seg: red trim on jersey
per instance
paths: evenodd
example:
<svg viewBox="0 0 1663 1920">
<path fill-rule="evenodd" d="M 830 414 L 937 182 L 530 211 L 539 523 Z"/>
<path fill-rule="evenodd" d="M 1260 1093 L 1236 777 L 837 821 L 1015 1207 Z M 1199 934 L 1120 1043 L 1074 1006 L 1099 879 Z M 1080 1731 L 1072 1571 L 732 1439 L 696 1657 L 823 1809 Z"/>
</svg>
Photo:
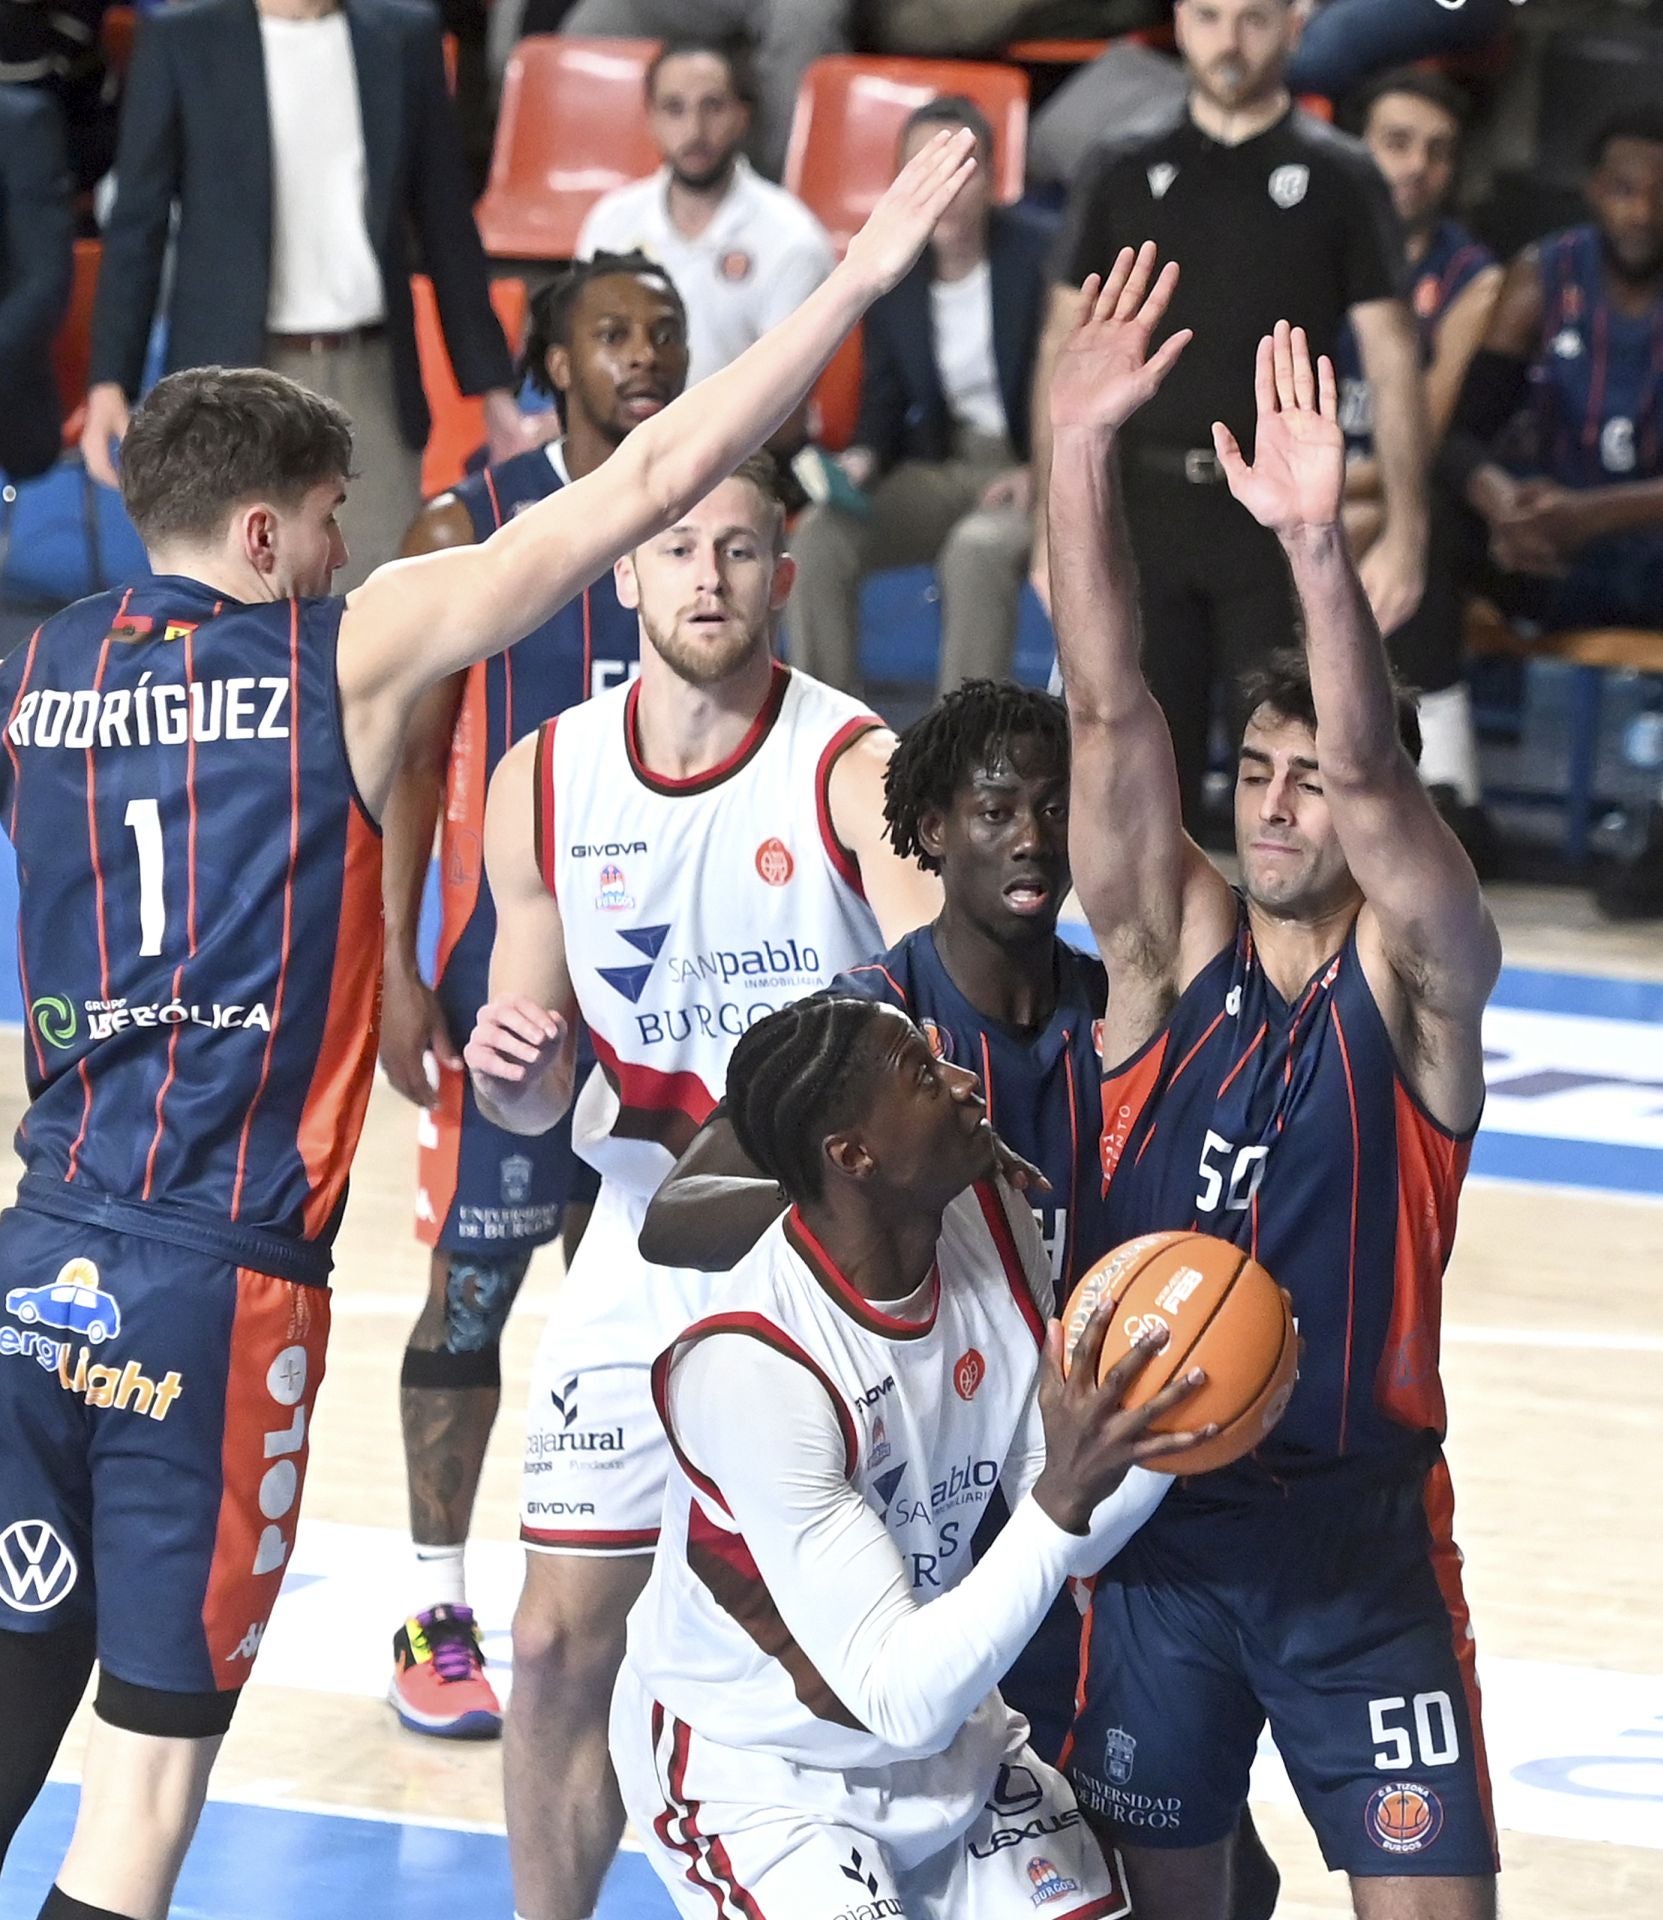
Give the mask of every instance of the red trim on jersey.
<svg viewBox="0 0 1663 1920">
<path fill-rule="evenodd" d="M 622 1059 L 600 1033 L 591 1028 L 590 1037 L 596 1057 L 617 1092 L 621 1109 L 620 1122 L 625 1112 L 654 1115 L 681 1114 L 697 1128 L 704 1125 L 717 1102 L 697 1074 L 687 1071 L 666 1072 Z M 618 1137 L 659 1138 L 659 1129 L 650 1133 L 630 1132 L 615 1122 L 612 1132 Z"/>
<path fill-rule="evenodd" d="M 1451 1642 L 1469 1714 L 1469 1725 L 1480 1800 L 1493 1853 L 1498 1855 L 1498 1840 L 1487 1755 L 1482 1724 L 1482 1704 L 1476 1664 L 1476 1646 L 1461 1576 L 1461 1555 L 1453 1536 L 1454 1497 L 1447 1465 L 1440 1456 L 1423 1481 L 1422 1502 L 1432 1542 L 1430 1560 L 1450 1624 Z"/>
<path fill-rule="evenodd" d="M 1063 1055 L 1069 1105 L 1070 1153 L 1070 1191 L 1068 1221 L 1059 1287 L 1067 1287 L 1072 1277 L 1078 1215 L 1079 1185 L 1079 1109 L 1078 1092 L 1072 1060 L 1072 1032 L 1066 1029 L 1063 1038 Z M 1054 1304 L 1061 1305 L 1060 1297 Z"/>
<path fill-rule="evenodd" d="M 504 728 L 502 752 L 505 756 L 516 740 L 513 718 L 514 695 L 513 676 L 513 648 L 509 647 L 500 656 L 504 678 Z"/>
<path fill-rule="evenodd" d="M 994 1099 L 992 1081 L 993 1077 L 989 1045 L 986 1030 L 984 1029 L 978 1034 L 982 1061 L 981 1087 L 986 1117 L 990 1126 L 994 1125 Z"/>
<path fill-rule="evenodd" d="M 890 1315 L 858 1291 L 837 1266 L 832 1256 L 805 1222 L 798 1208 L 793 1204 L 785 1218 L 785 1235 L 830 1297 L 851 1318 L 870 1331 L 892 1339 L 918 1339 L 933 1330 L 939 1309 L 941 1289 L 939 1266 L 933 1264 L 927 1283 L 931 1289 L 929 1313 L 921 1322 Z"/>
<path fill-rule="evenodd" d="M 593 645 L 591 587 L 586 586 L 582 595 L 583 671 L 579 701 L 589 698 L 592 691 L 593 669 Z"/>
<path fill-rule="evenodd" d="M 529 1544 L 625 1553 L 637 1553 L 654 1548 L 658 1542 L 660 1530 L 656 1527 L 637 1530 L 556 1530 L 534 1529 L 522 1523 L 520 1530 L 521 1541 Z"/>
<path fill-rule="evenodd" d="M 431 1129 L 431 1144 L 418 1141 L 418 1207 L 414 1231 L 419 1242 L 437 1250 L 457 1194 L 467 1070 L 439 1066 L 436 1099 L 427 1116 Z M 421 1209 L 421 1196 L 426 1198 L 427 1210 Z"/>
<path fill-rule="evenodd" d="M 1607 380 L 1609 350 L 1609 309 L 1602 301 L 1596 310 L 1593 329 L 1594 337 L 1593 365 L 1590 381 L 1589 402 L 1583 430 L 1583 441 L 1586 448 L 1597 448 L 1600 436 L 1604 394 Z"/>
<path fill-rule="evenodd" d="M 845 1473 L 852 1477 L 859 1459 L 859 1436 L 852 1412 L 828 1371 L 799 1344 L 765 1316 L 751 1311 L 735 1311 L 703 1317 L 684 1330 L 653 1362 L 650 1377 L 654 1405 L 676 1459 L 695 1486 L 725 1513 L 730 1513 L 717 1485 L 690 1462 L 680 1447 L 670 1419 L 668 1401 L 669 1374 L 677 1356 L 689 1346 L 717 1334 L 728 1333 L 754 1338 L 809 1371 L 826 1391 L 837 1417 L 845 1448 Z"/>
<path fill-rule="evenodd" d="M 1471 1140 L 1451 1137 L 1426 1115 L 1400 1080 L 1394 1091 L 1398 1189 L 1392 1308 L 1374 1388 L 1379 1410 L 1409 1428 L 1444 1432 L 1447 1415 L 1438 1366 L 1443 1276 L 1453 1247 L 1460 1190 L 1471 1155 Z"/>
<path fill-rule="evenodd" d="M 1056 1762 L 1058 1771 L 1066 1773 L 1075 1745 L 1075 1728 L 1085 1712 L 1088 1698 L 1090 1659 L 1093 1640 L 1093 1624 L 1095 1601 L 1095 1578 L 1081 1581 L 1089 1596 L 1081 1622 L 1074 1705 L 1075 1710 Z"/>
<path fill-rule="evenodd" d="M 38 625 L 30 639 L 18 690 L 6 719 L 4 745 L 12 770 L 13 794 L 8 835 L 15 849 L 21 788 L 21 766 L 17 752 L 10 738 L 10 732 L 31 677 L 42 627 Z M 37 1024 L 31 1012 L 32 1000 L 24 951 L 22 919 L 20 914 L 16 930 L 20 984 L 27 1028 L 35 1057 L 37 1072 L 44 1080 L 46 1074 L 44 1050 Z"/>
<path fill-rule="evenodd" d="M 500 500 L 491 469 L 488 465 L 482 469 L 481 477 L 486 491 L 493 520 L 493 530 L 499 530 L 504 523 Z"/>
<path fill-rule="evenodd" d="M 104 876 L 99 848 L 96 809 L 96 774 L 93 748 L 89 745 L 85 751 L 86 771 L 86 807 L 90 858 L 94 880 L 95 915 L 100 968 L 101 998 L 107 1003 L 111 996 Z M 83 1094 L 83 1109 L 80 1127 L 68 1155 L 65 1178 L 68 1183 L 76 1178 L 80 1151 L 88 1134 L 93 1101 L 93 1085 L 84 1053 L 76 1063 Z M 93 692 L 100 692 L 114 630 L 102 640 L 93 681 Z M 134 590 L 129 587 L 124 594 L 115 621 L 119 624 Z"/>
<path fill-rule="evenodd" d="M 1207 1028 L 1174 1070 L 1169 1085 L 1174 1085 L 1201 1051 L 1222 1023 L 1226 1015 L 1222 1008 Z"/>
<path fill-rule="evenodd" d="M 447 763 L 439 852 L 440 928 L 434 972 L 435 983 L 443 978 L 449 959 L 477 907 L 483 876 L 483 852 L 487 783 L 485 743 L 488 717 L 487 664 L 478 662 L 467 670 L 453 723 Z"/>
<path fill-rule="evenodd" d="M 557 718 L 547 720 L 539 730 L 534 757 L 534 855 L 545 886 L 550 895 L 557 898 L 556 875 L 557 870 L 556 799 L 554 776 L 554 746 Z"/>
<path fill-rule="evenodd" d="M 1100 1145 L 1100 1160 L 1105 1194 L 1124 1153 L 1131 1135 L 1148 1106 L 1158 1084 L 1171 1034 L 1165 1031 L 1125 1067 L 1103 1078 L 1102 1091 L 1103 1128 Z"/>
<path fill-rule="evenodd" d="M 975 1182 L 973 1190 L 986 1224 L 993 1238 L 1010 1292 L 1037 1347 L 1043 1348 L 1046 1335 L 1045 1322 L 1034 1299 L 1030 1282 L 1022 1261 L 1000 1193 L 991 1181 Z"/>
<path fill-rule="evenodd" d="M 1330 1001 L 1330 1012 L 1339 1047 L 1346 1086 L 1350 1126 L 1352 1164 L 1347 1272 L 1346 1342 L 1337 1450 L 1342 1456 L 1345 1452 L 1348 1420 L 1355 1324 L 1360 1180 L 1360 1123 L 1352 1067 L 1337 1003 Z"/>
<path fill-rule="evenodd" d="M 896 996 L 902 1009 L 910 1012 L 910 1004 L 906 995 L 900 985 L 881 963 L 874 961 L 845 970 L 850 977 L 864 973 L 875 972 L 882 976 Z"/>
<path fill-rule="evenodd" d="M 838 838 L 832 816 L 829 791 L 832 773 L 845 751 L 864 735 L 881 727 L 883 723 L 874 715 L 855 717 L 838 729 L 821 753 L 815 776 L 816 813 L 822 843 L 834 869 L 847 886 L 863 901 L 866 897 L 857 857 Z"/>
<path fill-rule="evenodd" d="M 230 1218 L 238 1220 L 253 1122 L 267 1085 L 284 1003 L 293 931 L 293 898 L 298 863 L 301 813 L 299 747 L 301 729 L 299 687 L 299 600 L 290 598 L 290 803 L 289 852 L 284 888 L 281 959 L 273 1001 L 271 1024 L 263 1053 L 260 1077 L 246 1113 L 240 1136 Z"/>
<path fill-rule="evenodd" d="M 310 1240 L 324 1231 L 342 1201 L 373 1085 L 379 1029 L 378 996 L 381 978 L 382 914 L 382 850 L 380 838 L 355 807 L 348 809 L 341 879 L 341 910 L 317 1056 L 297 1125 L 297 1148 L 307 1173 L 308 1191 L 301 1229 Z"/>
<path fill-rule="evenodd" d="M 1217 1098 L 1222 1099 L 1235 1079 L 1264 1040 L 1268 1031 L 1268 1021 L 1262 1022 L 1260 1028 L 1246 1049 L 1232 1067 L 1220 1086 Z"/>
<path fill-rule="evenodd" d="M 733 753 L 704 772 L 684 778 L 673 778 L 655 773 L 647 767 L 641 755 L 638 733 L 638 708 L 641 690 L 639 677 L 632 682 L 624 704 L 623 725 L 627 761 L 634 775 L 650 790 L 670 797 L 707 792 L 738 773 L 757 753 L 777 720 L 791 677 L 790 670 L 777 661 L 772 663 L 769 687 L 759 711 Z"/>
</svg>

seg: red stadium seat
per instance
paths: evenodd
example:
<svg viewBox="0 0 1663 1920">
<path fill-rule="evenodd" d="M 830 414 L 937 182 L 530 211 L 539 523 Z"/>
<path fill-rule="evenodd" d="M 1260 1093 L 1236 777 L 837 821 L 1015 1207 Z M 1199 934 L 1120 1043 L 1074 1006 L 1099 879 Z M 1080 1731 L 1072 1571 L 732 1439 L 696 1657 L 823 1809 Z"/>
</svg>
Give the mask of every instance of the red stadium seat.
<svg viewBox="0 0 1663 1920">
<path fill-rule="evenodd" d="M 448 490 L 463 477 L 468 458 L 486 439 L 483 405 L 479 399 L 462 395 L 456 385 L 445 344 L 432 284 L 426 275 L 414 275 L 411 281 L 420 369 L 432 416 L 430 435 L 423 455 L 421 483 L 424 499 Z M 491 300 L 512 351 L 517 351 L 523 337 L 528 299 L 525 283 L 517 278 L 500 278 L 491 283 Z"/>
<path fill-rule="evenodd" d="M 1108 39 L 1062 38 L 1024 39 L 1010 43 L 1003 48 L 1003 57 L 1017 64 L 1041 66 L 1076 66 L 1090 63 L 1106 51 L 1113 42 Z"/>
<path fill-rule="evenodd" d="M 124 78 L 130 64 L 137 22 L 136 9 L 130 5 L 111 5 L 105 8 L 99 28 L 100 49 L 106 64 L 119 78 Z"/>
<path fill-rule="evenodd" d="M 995 63 L 829 56 L 810 65 L 798 94 L 783 179 L 786 186 L 809 205 L 842 251 L 893 176 L 900 129 L 913 109 L 941 94 L 964 94 L 980 106 L 994 128 L 996 199 L 1007 204 L 1020 198 L 1024 185 L 1029 95 L 1028 77 L 1016 68 Z"/>
<path fill-rule="evenodd" d="M 69 448 L 79 440 L 90 371 L 92 315 L 102 253 L 101 241 L 94 239 L 75 240 L 73 274 L 69 306 L 53 342 L 53 366 L 65 422 L 63 443 Z"/>
<path fill-rule="evenodd" d="M 824 371 L 811 396 L 812 426 L 816 443 L 830 452 L 842 451 L 852 443 L 858 415 L 863 359 L 862 331 L 857 327 L 845 340 Z"/>
<path fill-rule="evenodd" d="M 475 210 L 485 250 L 496 258 L 570 259 L 583 221 L 592 203 L 606 191 L 655 171 L 661 160 L 647 130 L 643 80 L 658 43 L 646 40 L 573 38 L 541 34 L 521 39 L 507 65 L 488 184 Z"/>
</svg>

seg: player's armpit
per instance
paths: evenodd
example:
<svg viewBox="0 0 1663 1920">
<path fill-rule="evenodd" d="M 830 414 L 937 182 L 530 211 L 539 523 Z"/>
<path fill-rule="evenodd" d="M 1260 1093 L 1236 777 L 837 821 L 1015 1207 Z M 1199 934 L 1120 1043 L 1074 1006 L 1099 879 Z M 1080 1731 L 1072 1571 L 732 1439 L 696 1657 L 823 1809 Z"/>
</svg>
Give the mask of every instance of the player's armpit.
<svg viewBox="0 0 1663 1920">
<path fill-rule="evenodd" d="M 884 813 L 884 781 L 896 740 L 889 729 L 875 727 L 858 736 L 836 759 L 827 778 L 827 807 L 833 836 L 855 859 L 865 896 L 887 945 L 935 919 L 942 905 L 941 883 L 936 876 L 897 855 L 888 837 Z"/>
<path fill-rule="evenodd" d="M 719 1105 L 686 1149 L 649 1204 L 637 1245 L 643 1258 L 653 1264 L 717 1272 L 730 1271 L 785 1209 L 786 1199 L 775 1182 L 766 1178 L 742 1149 L 723 1108 Z"/>
</svg>

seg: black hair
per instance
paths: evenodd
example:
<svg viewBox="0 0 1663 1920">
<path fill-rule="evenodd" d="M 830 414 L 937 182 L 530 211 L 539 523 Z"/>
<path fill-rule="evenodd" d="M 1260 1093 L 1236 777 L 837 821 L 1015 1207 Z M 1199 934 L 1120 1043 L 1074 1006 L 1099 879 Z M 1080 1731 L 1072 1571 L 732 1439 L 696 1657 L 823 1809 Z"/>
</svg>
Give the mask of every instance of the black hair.
<svg viewBox="0 0 1663 1920">
<path fill-rule="evenodd" d="M 1394 68 L 1371 79 L 1347 104 L 1346 120 L 1360 132 L 1364 129 L 1374 106 L 1385 96 L 1403 94 L 1423 100 L 1449 115 L 1464 134 L 1471 116 L 1471 101 L 1461 87 L 1439 70 L 1407 65 Z"/>
<path fill-rule="evenodd" d="M 592 282 L 613 277 L 637 277 L 653 280 L 664 290 L 685 331 L 686 315 L 683 299 L 671 278 L 661 266 L 643 252 L 615 253 L 599 251 L 590 259 L 573 262 L 533 296 L 519 372 L 537 391 L 561 401 L 547 372 L 547 356 L 554 346 L 569 348 L 572 343 L 572 318 L 581 294 Z"/>
<path fill-rule="evenodd" d="M 736 1045 L 727 1067 L 725 1106 L 740 1147 L 765 1176 L 777 1182 L 793 1201 L 819 1200 L 824 1188 L 823 1144 L 827 1134 L 850 1123 L 861 1110 L 879 1060 L 874 1041 L 882 1029 L 883 1002 L 822 991 L 772 1012 L 747 1029 Z"/>
<path fill-rule="evenodd" d="M 1316 735 L 1318 726 L 1308 660 L 1303 648 L 1287 647 L 1274 651 L 1262 666 L 1244 675 L 1239 683 L 1244 706 L 1249 716 L 1263 705 L 1282 718 L 1304 724 Z M 1413 763 L 1419 764 L 1422 746 L 1417 694 L 1388 670 L 1396 714 L 1399 740 Z"/>
<path fill-rule="evenodd" d="M 903 123 L 897 150 L 904 151 L 907 142 L 916 129 L 922 126 L 971 129 L 984 157 L 991 162 L 994 146 L 993 129 L 984 111 L 966 95 L 944 94 L 935 97 L 916 108 Z"/>
<path fill-rule="evenodd" d="M 1006 680 L 971 679 L 949 693 L 901 735 L 886 771 L 884 811 L 889 837 L 898 857 L 911 858 L 928 871 L 939 871 L 940 862 L 923 848 L 919 836 L 920 819 L 928 811 L 947 811 L 959 790 L 979 771 L 1006 764 L 1013 739 L 1033 736 L 1067 774 L 1070 752 L 1066 708 L 1059 697 Z"/>
<path fill-rule="evenodd" d="M 1663 146 L 1663 107 L 1651 101 L 1628 104 L 1616 110 L 1601 123 L 1587 148 L 1587 164 L 1596 170 L 1605 160 L 1609 146 L 1618 139 L 1631 139 Z"/>
<path fill-rule="evenodd" d="M 653 102 L 658 76 L 665 63 L 676 58 L 703 55 L 720 59 L 727 68 L 735 96 L 746 106 L 754 108 L 757 102 L 751 42 L 742 34 L 727 36 L 690 34 L 666 39 L 645 70 L 644 83 L 645 96 L 649 105 Z"/>
</svg>

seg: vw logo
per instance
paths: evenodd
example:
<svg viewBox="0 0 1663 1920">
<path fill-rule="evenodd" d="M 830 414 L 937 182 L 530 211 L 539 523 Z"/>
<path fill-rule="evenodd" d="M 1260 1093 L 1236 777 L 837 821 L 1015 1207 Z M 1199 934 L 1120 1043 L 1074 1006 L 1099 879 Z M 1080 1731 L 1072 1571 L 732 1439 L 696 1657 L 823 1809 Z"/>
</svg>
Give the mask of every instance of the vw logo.
<svg viewBox="0 0 1663 1920">
<path fill-rule="evenodd" d="M 0 1593 L 19 1612 L 40 1613 L 56 1607 L 73 1587 L 78 1576 L 78 1564 L 72 1551 L 50 1524 L 40 1519 L 13 1522 L 0 1533 Z"/>
</svg>

